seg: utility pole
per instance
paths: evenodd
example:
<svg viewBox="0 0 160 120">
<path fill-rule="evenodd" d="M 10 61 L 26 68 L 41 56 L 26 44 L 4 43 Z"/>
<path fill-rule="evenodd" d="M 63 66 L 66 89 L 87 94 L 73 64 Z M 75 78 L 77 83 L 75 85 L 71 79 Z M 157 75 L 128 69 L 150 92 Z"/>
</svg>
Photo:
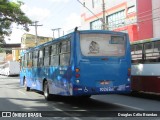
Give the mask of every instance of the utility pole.
<svg viewBox="0 0 160 120">
<path fill-rule="evenodd" d="M 55 39 L 54 34 L 55 29 L 51 29 L 53 32 L 53 39 Z"/>
<path fill-rule="evenodd" d="M 58 32 L 58 37 L 60 37 L 60 29 L 62 28 L 57 28 Z"/>
<path fill-rule="evenodd" d="M 54 28 L 56 29 L 51 29 L 53 32 L 53 39 L 55 39 L 54 32 L 54 31 L 58 31 L 58 37 L 60 37 L 60 29 L 62 28 Z"/>
<path fill-rule="evenodd" d="M 91 13 L 99 20 L 102 22 L 101 30 L 102 29 L 106 30 L 105 29 L 105 4 L 104 0 L 102 0 L 102 4 L 103 18 L 102 19 L 100 18 L 93 12 L 87 7 L 86 8 L 85 2 L 83 3 L 79 1 L 81 0 L 76 0 L 84 7 Z"/>
<path fill-rule="evenodd" d="M 102 8 L 103 16 L 102 25 L 102 29 L 105 30 L 106 28 L 105 15 L 105 4 L 104 0 L 102 0 Z"/>
<path fill-rule="evenodd" d="M 38 45 L 37 32 L 37 28 L 38 26 L 42 26 L 44 25 L 40 25 L 36 24 L 40 21 L 36 21 L 32 23 L 35 23 L 29 26 L 35 26 L 35 45 L 37 46 Z"/>
</svg>

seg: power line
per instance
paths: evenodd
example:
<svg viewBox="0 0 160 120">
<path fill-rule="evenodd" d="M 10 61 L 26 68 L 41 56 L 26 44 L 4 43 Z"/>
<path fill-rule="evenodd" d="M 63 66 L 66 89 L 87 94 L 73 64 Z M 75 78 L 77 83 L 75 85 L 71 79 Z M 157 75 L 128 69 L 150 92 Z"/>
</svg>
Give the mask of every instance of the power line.
<svg viewBox="0 0 160 120">
<path fill-rule="evenodd" d="M 102 22 L 103 25 L 103 21 L 93 12 L 87 7 L 84 5 L 86 4 L 84 4 L 78 0 L 77 1 L 83 6 L 91 13 L 99 20 Z"/>
<path fill-rule="evenodd" d="M 155 14 L 158 12 L 153 13 L 156 9 L 157 10 L 160 9 L 160 7 L 157 8 L 143 12 L 142 12 L 136 15 L 140 17 L 137 17 L 141 19 L 141 20 L 134 22 L 133 23 L 127 15 L 126 18 L 121 19 L 110 22 L 108 23 L 115 23 L 117 21 L 124 20 L 128 18 L 128 20 L 131 21 L 127 24 L 123 23 L 124 25 L 125 26 L 131 24 L 139 23 L 144 22 L 150 20 L 155 20 L 153 21 L 159 20 L 159 17 L 156 17 L 152 18 L 154 17 L 147 19 L 147 17 Z M 122 25 L 122 23 L 118 23 L 120 24 L 115 24 L 115 26 Z M 148 13 L 149 14 L 145 14 L 144 16 L 144 13 Z M 153 12 L 151 13 L 148 12 Z M 111 26 L 110 28 L 112 28 Z M 103 15 L 104 15 L 104 14 L 103 13 Z M 140 15 L 142 16 L 139 16 Z M 157 20 L 157 18 L 158 18 L 158 19 Z M 116 27 L 115 28 L 116 30 Z"/>
<path fill-rule="evenodd" d="M 109 28 L 114 29 L 116 29 L 120 27 L 124 27 L 125 26 L 134 24 L 139 23 L 147 22 L 147 21 L 151 20 L 155 21 L 160 20 L 160 17 L 155 17 L 153 18 L 153 17 L 148 19 L 142 20 L 141 20 L 134 22 L 126 24 L 125 24 L 122 26 L 117 26 L 119 25 L 123 25 L 121 23 L 112 25 L 113 26 L 109 25 Z M 117 27 L 112 27 L 115 26 Z"/>
<path fill-rule="evenodd" d="M 136 14 L 138 15 L 143 14 L 147 12 L 152 12 L 158 9 L 160 9 L 160 7 L 156 7 L 158 8 L 155 8 L 151 10 L 146 11 Z"/>
<path fill-rule="evenodd" d="M 137 13 L 137 15 L 136 18 L 137 16 L 142 22 L 142 20 L 147 18 L 147 17 L 152 15 L 152 17 L 155 13 L 156 15 L 154 16 L 158 16 L 157 13 L 160 13 L 158 11 L 153 14 L 152 13 L 146 14 L 142 16 L 138 17 L 139 13 L 138 15 Z M 111 25 L 111 23 L 115 23 L 115 22 L 127 19 L 128 18 L 129 19 L 131 18 L 128 17 L 120 19 L 113 21 L 109 22 Z M 159 9 L 159 8 L 158 7 L 158 9 Z M 159 14 L 159 16 L 160 16 L 160 15 Z"/>
<path fill-rule="evenodd" d="M 141 18 L 146 17 L 148 17 L 146 16 L 152 15 L 152 14 L 153 13 L 154 15 L 155 13 L 154 14 L 153 11 L 160 9 L 160 7 L 157 8 L 154 8 L 154 9 L 143 12 L 137 14 L 137 16 L 140 15 L 145 14 L 143 13 L 151 12 L 151 14 L 140 16 L 139 18 L 143 19 Z M 102 5 L 103 12 L 102 10 L 103 16 L 103 20 L 101 21 L 103 24 L 102 23 L 103 28 L 105 27 L 103 25 L 106 25 L 104 24 L 105 14 L 105 5 L 104 0 L 102 1 L 103 2 Z M 84 4 L 78 0 L 77 1 L 85 7 L 97 18 L 99 19 L 97 20 L 100 20 L 97 15 L 93 13 L 90 9 L 85 6 L 85 4 Z M 127 16 L 126 15 L 126 19 L 127 17 L 131 24 L 131 21 L 129 17 Z M 114 23 L 115 21 L 113 21 L 109 23 L 113 23 L 112 22 Z M 118 21 L 120 20 L 115 20 Z M 123 19 L 125 19 L 124 17 Z M 122 19 L 121 18 L 121 20 L 122 20 Z"/>
</svg>

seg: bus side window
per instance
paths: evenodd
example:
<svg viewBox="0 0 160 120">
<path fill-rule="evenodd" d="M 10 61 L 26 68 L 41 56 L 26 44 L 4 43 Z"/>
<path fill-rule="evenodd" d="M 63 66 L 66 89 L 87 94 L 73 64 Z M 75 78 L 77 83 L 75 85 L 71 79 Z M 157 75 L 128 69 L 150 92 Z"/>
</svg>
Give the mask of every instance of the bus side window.
<svg viewBox="0 0 160 120">
<path fill-rule="evenodd" d="M 44 66 L 44 62 L 45 52 L 45 48 L 43 48 L 43 62 L 42 66 Z"/>
<path fill-rule="evenodd" d="M 24 66 L 26 69 L 27 65 L 28 55 L 28 53 L 25 54 Z"/>
<path fill-rule="evenodd" d="M 44 52 L 45 52 L 44 57 L 44 66 L 48 66 L 49 64 L 49 48 L 47 47 L 45 47 Z"/>
<path fill-rule="evenodd" d="M 137 59 L 136 61 L 135 49 L 135 45 L 131 45 L 131 53 L 132 59 L 132 63 L 136 63 Z"/>
<path fill-rule="evenodd" d="M 51 58 L 52 50 L 52 46 L 50 46 L 49 49 L 49 67 L 51 64 Z"/>
<path fill-rule="evenodd" d="M 34 51 L 33 54 L 33 66 L 36 67 L 37 67 L 38 59 L 38 51 Z"/>
<path fill-rule="evenodd" d="M 142 63 L 143 61 L 143 51 L 142 53 L 143 48 L 143 44 L 138 44 L 136 45 L 135 46 L 135 61 L 136 59 L 138 63 Z"/>
<path fill-rule="evenodd" d="M 28 58 L 27 62 L 28 60 L 27 65 L 28 67 L 32 67 L 32 53 L 28 53 Z"/>
<path fill-rule="evenodd" d="M 145 42 L 144 47 L 145 61 L 146 62 L 153 62 L 153 49 L 152 42 L 148 42 L 150 43 L 146 43 Z"/>
<path fill-rule="evenodd" d="M 41 67 L 43 66 L 43 51 L 41 50 L 39 50 L 38 61 L 38 66 Z"/>
<path fill-rule="evenodd" d="M 60 55 L 60 65 L 63 66 L 68 66 L 70 61 L 70 41 L 64 41 L 63 43 L 62 41 L 60 52 L 61 52 Z"/>
<path fill-rule="evenodd" d="M 27 69 L 29 66 L 29 53 L 25 54 L 27 55 L 26 64 Z"/>
<path fill-rule="evenodd" d="M 155 43 L 154 41 L 154 53 L 153 54 L 155 58 L 155 62 L 160 62 L 160 41 L 156 41 Z"/>
<path fill-rule="evenodd" d="M 24 57 L 25 56 L 22 56 L 20 62 L 20 68 L 22 71 L 23 67 L 23 63 L 24 59 L 23 61 Z"/>
<path fill-rule="evenodd" d="M 56 44 L 52 45 L 51 55 L 50 59 L 52 60 L 50 60 L 51 64 L 49 65 L 54 66 L 58 66 L 59 64 L 59 44 Z"/>
</svg>

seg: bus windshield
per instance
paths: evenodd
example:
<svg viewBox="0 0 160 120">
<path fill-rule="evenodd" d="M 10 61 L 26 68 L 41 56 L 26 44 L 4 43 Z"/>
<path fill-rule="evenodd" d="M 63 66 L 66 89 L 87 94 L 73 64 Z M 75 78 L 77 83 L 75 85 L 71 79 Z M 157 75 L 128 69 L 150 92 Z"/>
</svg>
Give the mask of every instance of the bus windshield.
<svg viewBox="0 0 160 120">
<path fill-rule="evenodd" d="M 119 57 L 120 56 L 124 56 L 125 54 L 125 47 L 126 41 L 125 43 L 125 38 L 126 37 L 122 36 L 107 34 L 81 34 L 80 37 L 80 45 L 81 51 L 84 56 L 115 56 Z"/>
</svg>

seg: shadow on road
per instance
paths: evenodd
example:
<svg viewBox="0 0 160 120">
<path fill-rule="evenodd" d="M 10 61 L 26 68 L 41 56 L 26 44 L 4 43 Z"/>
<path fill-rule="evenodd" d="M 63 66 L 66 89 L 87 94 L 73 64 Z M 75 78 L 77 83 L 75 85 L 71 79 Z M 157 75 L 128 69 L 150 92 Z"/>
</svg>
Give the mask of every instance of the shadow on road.
<svg viewBox="0 0 160 120">
<path fill-rule="evenodd" d="M 130 94 L 126 94 L 127 96 L 134 97 L 142 98 L 147 99 L 154 100 L 158 100 L 159 102 L 160 98 L 160 94 L 149 93 L 143 92 L 133 92 Z"/>
</svg>

